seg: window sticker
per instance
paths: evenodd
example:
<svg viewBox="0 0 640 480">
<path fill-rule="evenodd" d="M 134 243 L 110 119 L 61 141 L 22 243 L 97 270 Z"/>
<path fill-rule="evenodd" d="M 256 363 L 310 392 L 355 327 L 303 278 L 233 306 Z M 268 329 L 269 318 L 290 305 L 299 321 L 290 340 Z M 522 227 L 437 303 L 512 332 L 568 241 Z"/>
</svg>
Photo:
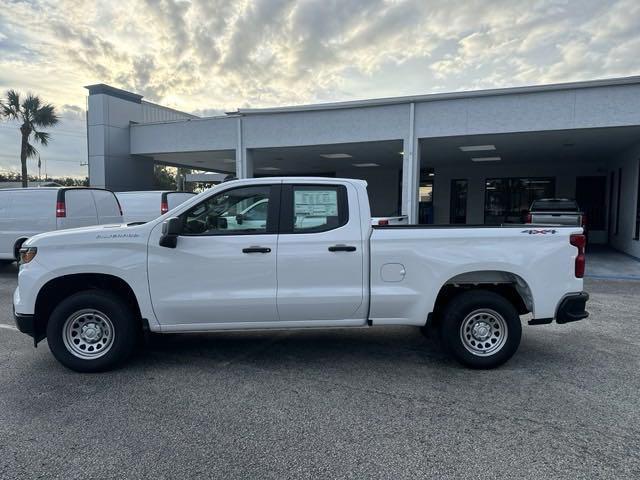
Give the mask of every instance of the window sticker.
<svg viewBox="0 0 640 480">
<path fill-rule="evenodd" d="M 318 216 L 325 217 L 338 215 L 338 211 L 337 190 L 300 190 L 294 192 L 294 212 L 295 216 Z"/>
</svg>

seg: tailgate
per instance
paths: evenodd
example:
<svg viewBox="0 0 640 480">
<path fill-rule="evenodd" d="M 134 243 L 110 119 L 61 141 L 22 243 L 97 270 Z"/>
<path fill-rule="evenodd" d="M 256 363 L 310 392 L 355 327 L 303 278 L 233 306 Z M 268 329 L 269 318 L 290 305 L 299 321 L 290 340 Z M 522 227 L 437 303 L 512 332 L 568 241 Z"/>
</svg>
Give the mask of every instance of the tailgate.
<svg viewBox="0 0 640 480">
<path fill-rule="evenodd" d="M 531 224 L 539 224 L 571 226 L 581 226 L 582 222 L 582 213 L 551 212 L 531 212 Z"/>
</svg>

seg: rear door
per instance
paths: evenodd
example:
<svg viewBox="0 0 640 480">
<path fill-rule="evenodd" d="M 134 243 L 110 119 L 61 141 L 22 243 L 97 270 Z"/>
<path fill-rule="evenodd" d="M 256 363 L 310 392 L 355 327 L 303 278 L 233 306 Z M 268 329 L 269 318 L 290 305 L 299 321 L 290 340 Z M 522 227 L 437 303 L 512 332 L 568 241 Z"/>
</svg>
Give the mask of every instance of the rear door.
<svg viewBox="0 0 640 480">
<path fill-rule="evenodd" d="M 196 194 L 188 192 L 166 192 L 162 195 L 166 196 L 166 203 L 167 201 L 168 210 L 171 210 L 181 204 L 187 200 L 191 199 Z"/>
<path fill-rule="evenodd" d="M 64 217 L 58 217 L 58 229 L 66 229 L 94 225 L 98 224 L 98 220 L 96 207 L 91 190 L 78 188 L 76 189 L 59 190 L 58 203 L 64 202 Z"/>
<path fill-rule="evenodd" d="M 147 222 L 161 216 L 161 192 L 149 191 L 151 192 L 121 192 L 116 194 L 122 209 L 124 221 L 128 223 L 133 222 Z"/>
<path fill-rule="evenodd" d="M 119 204 L 114 193 L 107 190 L 95 189 L 91 191 L 95 202 L 97 213 L 98 224 L 103 224 L 122 223 L 123 219 Z"/>
<path fill-rule="evenodd" d="M 16 241 L 28 238 L 36 234 L 56 230 L 55 207 L 57 190 L 47 189 L 25 189 L 23 190 L 8 190 L 0 193 L 0 258 L 13 258 Z"/>
<path fill-rule="evenodd" d="M 280 234 L 278 238 L 278 254 L 277 258 L 278 288 L 277 305 L 281 321 L 301 321 L 319 324 L 335 321 L 349 321 L 341 324 L 358 324 L 364 321 L 365 315 L 363 275 L 364 263 L 363 235 L 361 231 L 357 193 L 353 186 L 336 184 L 288 184 L 284 181 L 282 190 Z"/>
</svg>

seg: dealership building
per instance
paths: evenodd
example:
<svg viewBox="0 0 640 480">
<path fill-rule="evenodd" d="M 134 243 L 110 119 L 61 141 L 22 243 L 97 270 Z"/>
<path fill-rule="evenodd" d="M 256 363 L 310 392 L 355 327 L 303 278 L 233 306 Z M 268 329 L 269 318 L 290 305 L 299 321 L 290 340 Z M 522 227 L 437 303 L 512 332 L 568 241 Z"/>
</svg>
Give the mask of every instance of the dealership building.
<svg viewBox="0 0 640 480">
<path fill-rule="evenodd" d="M 241 178 L 280 175 L 328 176 L 357 178 L 367 180 L 373 216 L 407 215 L 411 223 L 460 224 L 522 223 L 524 213 L 533 199 L 548 197 L 575 198 L 587 216 L 591 242 L 606 244 L 640 259 L 640 76 L 582 82 L 294 106 L 238 110 L 221 116 L 202 118 L 142 100 L 140 95 L 101 84 L 88 86 L 88 144 L 90 184 L 118 191 L 154 188 L 153 165 L 160 164 L 230 174 Z"/>
</svg>

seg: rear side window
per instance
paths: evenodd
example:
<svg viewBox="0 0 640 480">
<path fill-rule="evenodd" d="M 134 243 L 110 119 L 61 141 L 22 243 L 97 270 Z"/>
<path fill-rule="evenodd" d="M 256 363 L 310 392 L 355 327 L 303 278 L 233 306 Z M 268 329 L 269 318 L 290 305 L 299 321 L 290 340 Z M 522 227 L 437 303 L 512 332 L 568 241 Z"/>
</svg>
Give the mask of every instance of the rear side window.
<svg viewBox="0 0 640 480">
<path fill-rule="evenodd" d="M 67 218 L 82 218 L 91 217 L 96 218 L 97 214 L 94 200 L 90 190 L 80 189 L 72 189 L 64 192 L 65 205 Z"/>
<path fill-rule="evenodd" d="M 91 190 L 95 201 L 98 216 L 103 217 L 120 217 L 120 210 L 115 196 L 112 192 L 103 190 Z"/>
<path fill-rule="evenodd" d="M 176 207 L 196 195 L 192 193 L 182 192 L 168 192 L 167 195 L 167 199 L 168 209 L 170 210 Z"/>
<path fill-rule="evenodd" d="M 331 230 L 345 225 L 348 220 L 348 208 L 346 187 L 338 185 L 295 185 L 288 186 L 284 204 L 282 233 L 317 233 Z"/>
</svg>

